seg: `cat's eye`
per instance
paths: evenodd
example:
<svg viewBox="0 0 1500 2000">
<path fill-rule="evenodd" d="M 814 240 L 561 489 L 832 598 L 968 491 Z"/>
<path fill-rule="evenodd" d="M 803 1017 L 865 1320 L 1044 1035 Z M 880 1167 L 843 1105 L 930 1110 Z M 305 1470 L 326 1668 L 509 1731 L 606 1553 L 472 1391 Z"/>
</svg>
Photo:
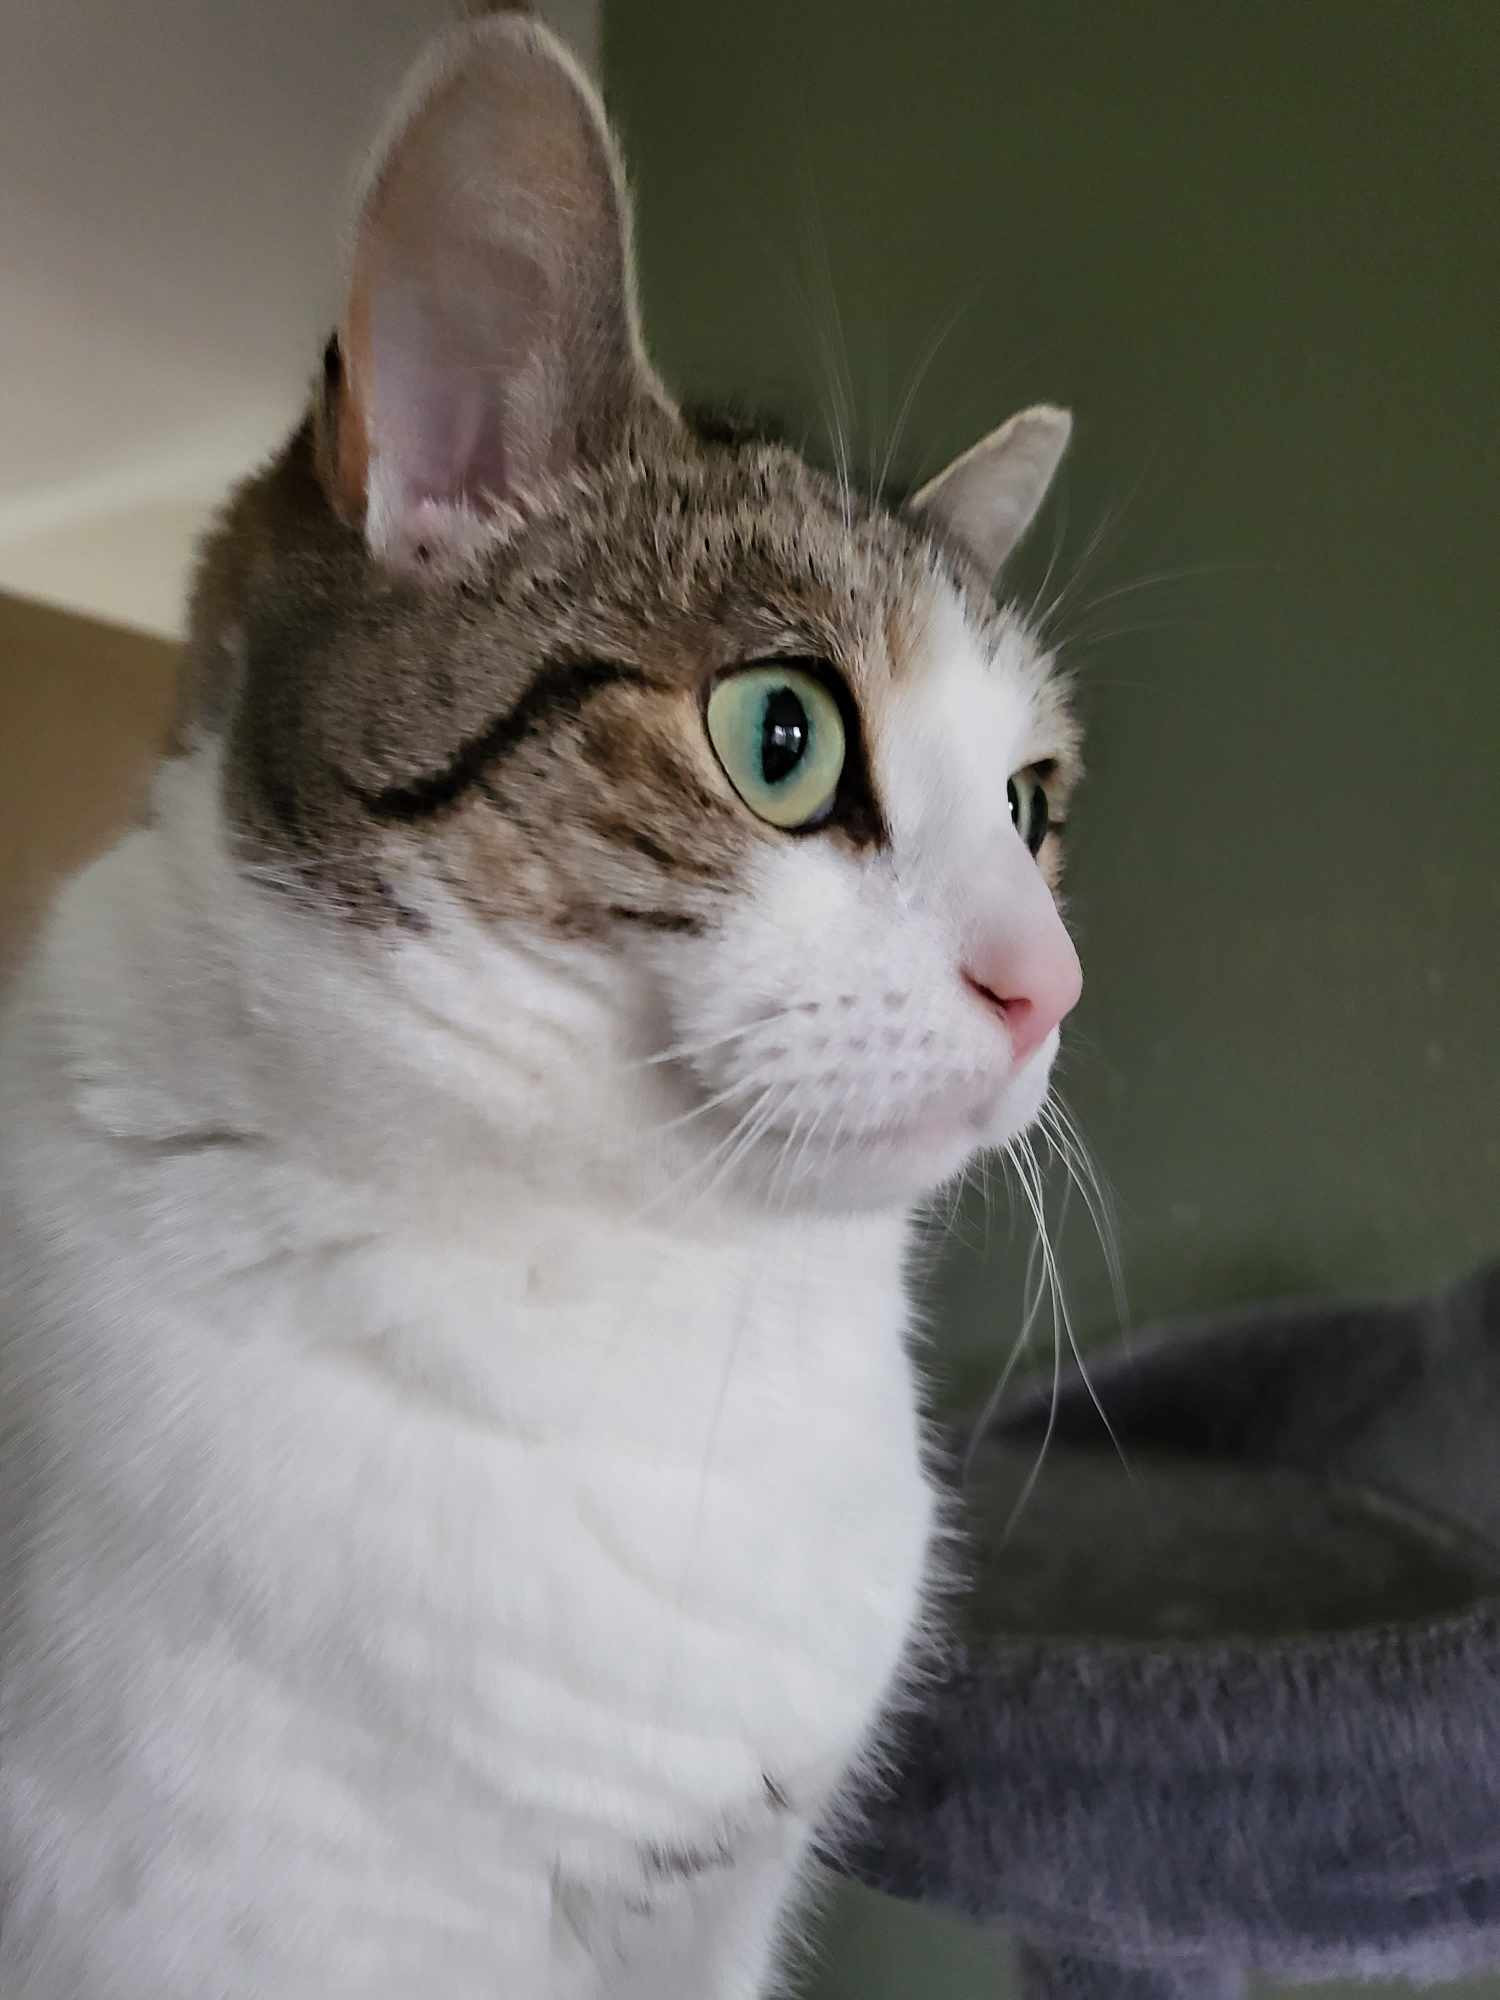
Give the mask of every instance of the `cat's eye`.
<svg viewBox="0 0 1500 2000">
<path fill-rule="evenodd" d="M 769 663 L 735 670 L 719 679 L 707 702 L 706 721 L 710 742 L 729 780 L 749 808 L 761 819 L 786 830 L 807 829 L 828 818 L 847 756 L 844 723 L 835 697 L 816 676 L 794 666 Z"/>
<path fill-rule="evenodd" d="M 1007 796 L 1011 818 L 1031 854 L 1037 855 L 1050 828 L 1050 811 L 1046 792 L 1038 774 L 1033 769 L 1016 773 L 1007 783 Z"/>
</svg>

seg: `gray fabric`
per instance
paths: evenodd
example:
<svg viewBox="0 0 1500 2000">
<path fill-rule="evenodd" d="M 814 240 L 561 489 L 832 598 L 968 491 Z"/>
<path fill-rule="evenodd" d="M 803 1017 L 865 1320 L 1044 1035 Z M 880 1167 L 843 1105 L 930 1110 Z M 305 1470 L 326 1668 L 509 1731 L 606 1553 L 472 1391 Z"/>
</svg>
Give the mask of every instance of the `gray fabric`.
<svg viewBox="0 0 1500 2000">
<path fill-rule="evenodd" d="M 1030 2000 L 1242 2000 L 1249 1983 L 1235 1971 L 1194 1961 L 1173 1969 L 1131 1969 L 1062 1952 L 1045 1952 L 1023 1946 L 1018 1964 L 1023 1988 Z"/>
<path fill-rule="evenodd" d="M 1042 1473 L 1012 1526 L 1009 1516 L 1034 1467 L 1051 1395 L 1033 1390 L 994 1425 L 977 1454 L 968 1493 L 973 1584 L 946 1664 L 906 1731 L 897 1775 L 844 1866 L 875 1886 L 1009 1924 L 1026 1941 L 1028 1993 L 1041 1996 L 1234 1995 L 1248 1968 L 1295 1980 L 1338 1975 L 1449 1978 L 1500 1961 L 1500 1265 L 1436 1300 L 1405 1306 L 1279 1308 L 1161 1334 L 1095 1371 L 1094 1382 L 1134 1475 L 1123 1472 L 1082 1381 L 1065 1384 Z"/>
</svg>

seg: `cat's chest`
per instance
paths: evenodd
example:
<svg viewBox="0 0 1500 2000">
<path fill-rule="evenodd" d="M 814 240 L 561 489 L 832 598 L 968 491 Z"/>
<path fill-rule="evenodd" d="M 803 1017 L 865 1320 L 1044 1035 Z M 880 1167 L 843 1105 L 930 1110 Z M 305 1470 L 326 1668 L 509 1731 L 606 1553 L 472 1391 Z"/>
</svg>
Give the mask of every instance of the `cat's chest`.
<svg viewBox="0 0 1500 2000">
<path fill-rule="evenodd" d="M 594 1827 L 670 1843 L 804 1786 L 809 1808 L 842 1768 L 890 1681 L 914 1616 L 929 1527 L 899 1273 L 900 1238 L 791 1231 L 731 1251 L 564 1240 L 543 1227 L 521 1257 L 424 1264 L 386 1252 L 362 1269 L 344 1300 L 352 1316 L 380 1301 L 391 1328 L 372 1350 L 352 1346 L 321 1369 L 317 1413 L 334 1477 L 323 1501 L 342 1520 L 341 1616 L 358 1624 L 362 1699 L 421 1724 L 434 1746 L 550 1819 L 585 1798 Z"/>
</svg>

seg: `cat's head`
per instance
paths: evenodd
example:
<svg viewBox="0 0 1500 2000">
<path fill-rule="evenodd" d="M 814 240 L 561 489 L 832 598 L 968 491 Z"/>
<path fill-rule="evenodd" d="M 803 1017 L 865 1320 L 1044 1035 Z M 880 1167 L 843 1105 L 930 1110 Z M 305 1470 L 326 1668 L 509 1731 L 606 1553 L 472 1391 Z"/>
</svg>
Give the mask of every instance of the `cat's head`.
<svg viewBox="0 0 1500 2000">
<path fill-rule="evenodd" d="M 441 44 L 407 89 L 364 187 L 343 317 L 313 413 L 274 466 L 240 492 L 205 554 L 194 607 L 191 733 L 221 742 L 228 815 L 251 862 L 341 914 L 351 950 L 422 965 L 429 1016 L 451 971 L 470 1031 L 489 1005 L 498 1047 L 520 1017 L 556 1006 L 572 1038 L 557 1045 L 550 1129 L 606 1144 L 622 1118 L 696 1187 L 719 1183 L 799 1207 L 908 1201 L 1034 1118 L 1080 975 L 1055 903 L 1060 823 L 1077 769 L 1077 736 L 1054 665 L 1020 617 L 994 603 L 992 581 L 1041 502 L 1067 439 L 1068 419 L 1050 408 L 1023 412 L 894 512 L 819 474 L 785 447 L 709 434 L 680 417 L 640 350 L 623 175 L 592 92 L 545 30 L 507 15 L 465 28 Z"/>
</svg>

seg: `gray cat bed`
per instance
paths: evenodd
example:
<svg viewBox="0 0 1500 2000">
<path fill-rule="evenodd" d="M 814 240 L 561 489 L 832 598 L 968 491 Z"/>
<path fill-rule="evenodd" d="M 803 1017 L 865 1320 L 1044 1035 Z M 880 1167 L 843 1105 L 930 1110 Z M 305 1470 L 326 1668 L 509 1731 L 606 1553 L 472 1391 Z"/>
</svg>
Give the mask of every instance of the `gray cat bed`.
<svg viewBox="0 0 1500 2000">
<path fill-rule="evenodd" d="M 1157 1336 L 1091 1371 L 1134 1476 L 1127 1478 L 1081 1380 L 1065 1383 L 1042 1472 L 1011 1530 L 1004 1530 L 1046 1430 L 1049 1389 L 1031 1391 L 987 1430 L 964 1491 L 974 1580 L 939 1679 L 904 1735 L 896 1777 L 843 1866 L 873 1886 L 1003 1924 L 1021 1938 L 1028 1996 L 1237 1996 L 1253 1971 L 1297 1982 L 1344 1974 L 1441 1979 L 1500 1962 L 1500 1265 L 1434 1301 L 1404 1306 L 1278 1308 Z"/>
</svg>

